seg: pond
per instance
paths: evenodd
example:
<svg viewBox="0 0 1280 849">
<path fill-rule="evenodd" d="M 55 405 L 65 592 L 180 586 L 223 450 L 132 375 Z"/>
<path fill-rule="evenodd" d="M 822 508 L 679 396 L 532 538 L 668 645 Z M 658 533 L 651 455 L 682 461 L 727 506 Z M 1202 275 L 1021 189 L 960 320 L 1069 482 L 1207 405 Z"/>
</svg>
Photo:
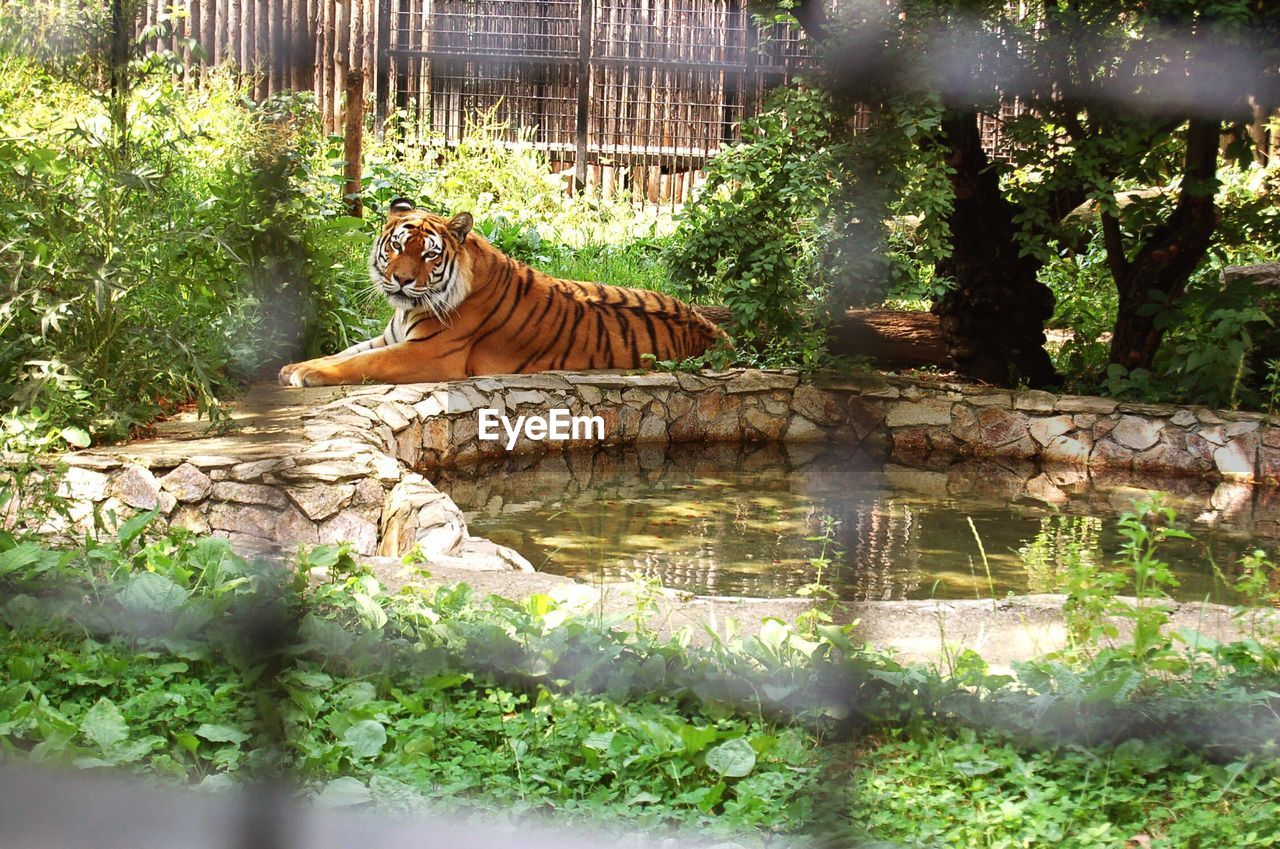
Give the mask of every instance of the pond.
<svg viewBox="0 0 1280 849">
<path fill-rule="evenodd" d="M 434 480 L 466 512 L 472 532 L 518 550 L 538 569 L 593 582 L 615 582 L 639 576 L 658 580 L 666 587 L 698 594 L 749 597 L 789 597 L 819 582 L 846 600 L 1001 597 L 1009 593 L 1058 592 L 1073 561 L 1107 562 L 1118 556 L 1121 542 L 1114 521 L 1140 491 L 1098 488 L 1083 479 L 1052 487 L 1057 505 L 1046 503 L 1040 470 L 1028 463 L 967 462 L 930 470 L 889 464 L 849 447 L 699 445 L 554 453 L 437 473 Z M 1194 526 L 1195 541 L 1171 541 L 1161 551 L 1182 584 L 1174 594 L 1181 600 L 1239 601 L 1222 575 L 1234 575 L 1239 556 L 1258 547 L 1244 534 Z M 1170 499 L 1171 505 L 1192 513 L 1193 501 Z"/>
</svg>

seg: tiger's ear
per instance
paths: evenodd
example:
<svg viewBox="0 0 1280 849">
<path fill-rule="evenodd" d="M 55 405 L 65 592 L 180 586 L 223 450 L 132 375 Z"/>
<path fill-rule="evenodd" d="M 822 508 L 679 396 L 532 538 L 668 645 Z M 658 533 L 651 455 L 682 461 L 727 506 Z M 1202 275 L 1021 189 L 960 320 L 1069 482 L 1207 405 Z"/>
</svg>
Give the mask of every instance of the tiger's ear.
<svg viewBox="0 0 1280 849">
<path fill-rule="evenodd" d="M 459 244 L 465 243 L 466 238 L 473 226 L 473 216 L 468 212 L 462 212 L 457 215 L 448 222 L 448 228 Z"/>
<path fill-rule="evenodd" d="M 397 197 L 392 200 L 390 204 L 388 214 L 399 214 L 411 211 L 415 208 L 412 200 L 404 197 Z"/>
</svg>

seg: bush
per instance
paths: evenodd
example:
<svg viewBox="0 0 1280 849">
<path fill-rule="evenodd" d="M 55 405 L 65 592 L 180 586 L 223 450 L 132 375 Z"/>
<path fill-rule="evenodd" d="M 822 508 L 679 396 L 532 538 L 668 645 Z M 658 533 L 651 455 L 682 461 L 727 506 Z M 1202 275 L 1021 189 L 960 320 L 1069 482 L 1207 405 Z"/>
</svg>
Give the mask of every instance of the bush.
<svg viewBox="0 0 1280 849">
<path fill-rule="evenodd" d="M 195 88 L 178 84 L 166 70 L 136 65 L 137 84 L 129 101 L 128 123 L 121 132 L 112 123 L 108 98 L 25 58 L 11 54 L 0 56 L 0 261 L 5 280 L 0 295 L 0 325 L 5 331 L 0 353 L 0 403 L 11 409 L 44 411 L 55 424 L 80 426 L 102 439 L 114 439 L 193 398 L 206 413 L 216 411 L 219 396 L 241 379 L 280 359 L 309 322 L 307 282 L 301 275 L 295 232 L 300 206 L 290 179 L 307 146 L 308 113 L 300 101 L 288 98 L 253 107 L 231 77 L 210 72 Z"/>
<path fill-rule="evenodd" d="M 1221 218 L 1206 260 L 1193 274 L 1185 295 L 1172 305 L 1160 306 L 1156 319 L 1169 329 L 1151 370 L 1129 370 L 1109 363 L 1109 334 L 1115 322 L 1117 295 L 1107 266 L 1102 234 L 1095 222 L 1085 227 L 1083 248 L 1068 251 L 1045 267 L 1040 278 L 1054 291 L 1058 305 L 1050 326 L 1071 330 L 1074 338 L 1055 353 L 1056 366 L 1070 377 L 1073 390 L 1148 401 L 1187 402 L 1222 407 L 1267 408 L 1275 370 L 1265 364 L 1280 352 L 1267 341 L 1272 334 L 1280 293 L 1261 293 L 1246 282 L 1223 287 L 1220 273 L 1228 266 L 1270 262 L 1280 258 L 1280 211 L 1273 200 L 1280 189 L 1280 168 L 1254 166 L 1244 168 L 1228 167 L 1218 172 L 1222 183 L 1217 199 Z M 1165 194 L 1138 196 L 1122 208 L 1121 222 L 1130 238 L 1166 214 L 1172 199 Z"/>
</svg>

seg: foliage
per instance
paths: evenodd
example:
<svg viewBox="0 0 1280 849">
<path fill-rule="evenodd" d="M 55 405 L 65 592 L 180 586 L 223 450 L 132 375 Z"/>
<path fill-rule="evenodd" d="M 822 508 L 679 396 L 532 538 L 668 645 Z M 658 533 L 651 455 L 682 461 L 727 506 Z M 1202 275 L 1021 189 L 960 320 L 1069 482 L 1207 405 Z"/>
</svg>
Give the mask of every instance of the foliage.
<svg viewBox="0 0 1280 849">
<path fill-rule="evenodd" d="M 911 729 L 879 738 L 860 752 L 849 792 L 852 821 L 861 832 L 911 845 L 946 847 L 1015 847 L 1054 845 L 1070 849 L 1100 847 L 1273 846 L 1280 823 L 1280 780 L 1266 764 L 1247 760 L 1212 765 L 1169 746 L 1134 740 L 1113 749 L 1098 750 L 1072 746 L 1036 749 L 998 735 L 964 728 L 951 731 Z"/>
<path fill-rule="evenodd" d="M 305 114 L 289 99 L 245 108 L 240 88 L 229 76 L 209 73 L 198 88 L 186 88 L 172 77 L 163 55 L 134 60 L 129 67 L 132 85 L 127 96 L 103 93 L 83 67 L 65 75 L 14 53 L 0 54 L 0 255 L 5 281 L 0 294 L 0 403 L 10 409 L 37 411 L 59 425 L 75 425 L 100 438 L 115 438 L 192 398 L 209 414 L 232 383 L 282 355 L 305 316 L 306 284 L 288 272 L 296 260 L 294 197 L 288 181 L 298 157 L 306 155 Z"/>
<path fill-rule="evenodd" d="M 1275 238 L 1280 218 L 1273 200 L 1280 171 L 1275 167 L 1223 168 L 1217 203 L 1221 217 L 1206 259 L 1192 276 L 1185 294 L 1175 302 L 1154 298 L 1156 322 L 1169 333 L 1151 369 L 1129 370 L 1109 362 L 1109 330 L 1116 318 L 1116 292 L 1106 284 L 1106 257 L 1101 230 L 1096 221 L 1085 230 L 1086 246 L 1048 264 L 1041 276 L 1057 297 L 1057 311 L 1050 325 L 1071 330 L 1073 338 L 1056 353 L 1057 366 L 1072 377 L 1073 389 L 1144 401 L 1191 402 L 1213 406 L 1265 408 L 1269 400 L 1267 360 L 1274 348 L 1269 343 L 1280 295 L 1259 290 L 1250 280 L 1237 279 L 1223 286 L 1222 272 L 1225 267 L 1274 261 L 1280 254 L 1280 242 Z M 1131 194 L 1119 210 L 1120 225 L 1136 239 L 1172 204 L 1168 192 Z"/>
<path fill-rule="evenodd" d="M 666 259 L 673 279 L 693 301 L 717 300 L 731 308 L 734 337 L 747 345 L 767 338 L 781 356 L 799 355 L 802 360 L 811 359 L 821 350 L 822 324 L 818 315 L 829 279 L 825 279 L 820 262 L 825 212 L 833 200 L 835 186 L 832 176 L 841 157 L 835 117 L 829 99 L 819 92 L 802 87 L 775 90 L 766 111 L 743 126 L 744 142 L 726 149 L 715 158 L 698 200 L 686 210 Z"/>
</svg>

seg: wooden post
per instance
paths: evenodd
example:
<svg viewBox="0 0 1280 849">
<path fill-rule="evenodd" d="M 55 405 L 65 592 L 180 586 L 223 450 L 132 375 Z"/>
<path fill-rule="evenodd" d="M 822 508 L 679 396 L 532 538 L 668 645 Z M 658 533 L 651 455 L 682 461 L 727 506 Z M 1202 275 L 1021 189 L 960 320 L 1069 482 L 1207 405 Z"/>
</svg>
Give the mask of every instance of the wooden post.
<svg viewBox="0 0 1280 849">
<path fill-rule="evenodd" d="M 345 177 L 344 194 L 349 214 L 354 217 L 362 217 L 361 185 L 363 117 L 364 111 L 364 72 L 358 69 L 353 69 L 347 73 L 345 83 L 345 96 L 346 102 L 344 140 Z"/>
<path fill-rule="evenodd" d="M 577 90 L 576 155 L 574 185 L 575 193 L 585 188 L 587 169 L 589 103 L 591 80 L 591 69 L 590 65 L 593 23 L 593 0 L 580 0 L 579 25 L 579 50 L 577 66 Z"/>
<path fill-rule="evenodd" d="M 385 122 L 388 114 L 389 94 L 391 82 L 390 64 L 390 38 L 392 22 L 392 0 L 378 0 L 378 11 L 376 29 L 376 49 L 375 110 L 374 127 L 376 136 L 381 139 L 384 133 Z"/>
</svg>

